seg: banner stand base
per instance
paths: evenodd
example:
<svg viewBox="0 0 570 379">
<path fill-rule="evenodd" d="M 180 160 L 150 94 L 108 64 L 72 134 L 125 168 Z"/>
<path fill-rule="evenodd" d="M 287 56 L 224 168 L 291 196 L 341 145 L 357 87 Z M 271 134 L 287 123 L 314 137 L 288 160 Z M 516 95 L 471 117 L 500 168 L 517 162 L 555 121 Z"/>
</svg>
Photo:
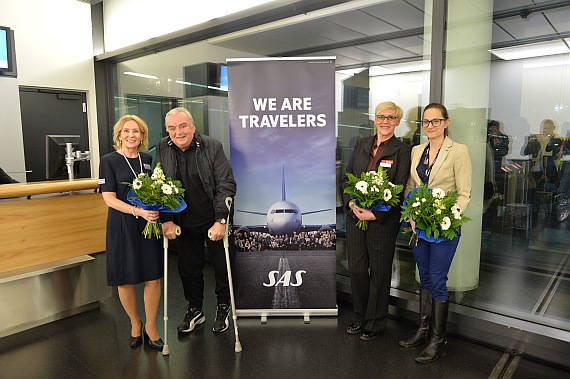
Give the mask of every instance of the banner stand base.
<svg viewBox="0 0 570 379">
<path fill-rule="evenodd" d="M 261 324 L 267 324 L 268 316 L 283 317 L 283 316 L 287 317 L 302 316 L 305 324 L 310 324 L 311 316 L 338 316 L 338 306 L 337 308 L 323 309 L 237 309 L 236 312 L 237 317 L 260 317 Z"/>
</svg>

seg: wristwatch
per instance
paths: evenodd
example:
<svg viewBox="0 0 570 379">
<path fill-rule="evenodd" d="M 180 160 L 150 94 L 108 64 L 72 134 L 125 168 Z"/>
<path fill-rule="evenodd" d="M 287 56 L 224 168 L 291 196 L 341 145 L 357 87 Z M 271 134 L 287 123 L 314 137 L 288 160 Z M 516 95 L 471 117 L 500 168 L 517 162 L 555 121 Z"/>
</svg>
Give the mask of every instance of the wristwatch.
<svg viewBox="0 0 570 379">
<path fill-rule="evenodd" d="M 221 223 L 223 225 L 227 224 L 226 223 L 226 219 L 224 218 L 219 218 L 221 219 L 217 219 L 214 221 Z"/>
</svg>

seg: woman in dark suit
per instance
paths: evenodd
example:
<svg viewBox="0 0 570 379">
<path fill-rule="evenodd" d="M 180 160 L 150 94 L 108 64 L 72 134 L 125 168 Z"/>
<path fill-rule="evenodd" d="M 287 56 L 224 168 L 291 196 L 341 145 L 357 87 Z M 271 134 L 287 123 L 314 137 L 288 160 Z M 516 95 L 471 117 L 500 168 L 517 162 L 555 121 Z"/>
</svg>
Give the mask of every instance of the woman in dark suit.
<svg viewBox="0 0 570 379">
<path fill-rule="evenodd" d="M 144 338 L 147 345 L 156 349 L 162 349 L 164 345 L 157 330 L 156 319 L 161 293 L 161 279 L 163 275 L 162 244 L 158 239 L 146 239 L 142 233 L 147 222 L 158 222 L 159 211 L 145 210 L 134 206 L 127 201 L 129 187 L 126 183 L 132 183 L 133 179 L 142 173 L 151 174 L 152 157 L 143 151 L 148 147 L 148 127 L 142 119 L 133 115 L 124 115 L 114 126 L 114 143 L 116 151 L 105 155 L 101 158 L 99 182 L 103 198 L 109 208 L 106 229 L 106 263 L 107 285 L 118 287 L 118 293 L 121 303 L 131 322 L 130 347 L 134 348 L 141 344 Z M 144 283 L 144 293 L 145 327 L 139 317 L 135 289 L 135 285 Z"/>
<path fill-rule="evenodd" d="M 405 191 L 406 196 L 413 188 L 419 187 L 422 182 L 430 188 L 439 188 L 447 192 L 458 191 L 457 204 L 463 214 L 470 200 L 472 176 L 471 163 L 467 146 L 452 141 L 448 136 L 450 121 L 447 110 L 442 104 L 432 103 L 424 108 L 422 124 L 429 142 L 413 147 L 412 152 L 412 160 L 411 171 Z M 415 360 L 421 363 L 433 362 L 444 353 L 447 342 L 445 338 L 448 309 L 448 290 L 446 285 L 448 274 L 460 238 L 458 234 L 453 240 L 445 240 L 438 243 L 418 239 L 418 244 L 412 243 L 412 250 L 418 267 L 420 279 L 420 326 L 415 335 L 398 343 L 404 347 L 416 346 L 428 340 L 430 325 L 432 330 L 431 341 Z M 416 224 L 410 220 L 413 230 Z"/>
<path fill-rule="evenodd" d="M 388 307 L 392 265 L 397 235 L 400 228 L 400 207 L 396 206 L 386 212 L 359 208 L 345 193 L 344 198 L 345 208 L 348 212 L 346 219 L 347 231 L 347 250 L 354 311 L 355 315 L 354 320 L 347 328 L 348 334 L 360 334 L 360 339 L 367 341 L 375 339 L 384 330 L 388 316 Z M 398 140 L 394 135 L 394 130 L 398 126 L 403 115 L 402 109 L 392 102 L 384 102 L 377 105 L 375 112 L 375 121 L 376 135 L 359 139 L 356 144 L 348 163 L 346 171 L 358 177 L 364 172 L 377 171 L 380 165 L 386 170 L 390 181 L 397 185 L 405 185 L 410 172 L 410 146 Z M 368 230 L 362 230 L 356 225 L 359 219 L 368 221 Z M 343 186 L 347 186 L 346 175 Z"/>
</svg>

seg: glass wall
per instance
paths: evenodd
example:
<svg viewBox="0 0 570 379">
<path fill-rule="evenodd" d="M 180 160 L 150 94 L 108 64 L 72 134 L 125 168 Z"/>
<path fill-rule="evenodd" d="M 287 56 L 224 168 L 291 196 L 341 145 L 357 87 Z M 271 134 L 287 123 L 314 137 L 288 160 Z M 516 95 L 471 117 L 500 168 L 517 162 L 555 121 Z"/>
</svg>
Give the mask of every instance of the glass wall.
<svg viewBox="0 0 570 379">
<path fill-rule="evenodd" d="M 570 167 L 570 109 L 569 2 L 485 1 L 448 1 L 445 37 L 443 41 L 432 41 L 432 1 L 372 1 L 367 8 L 348 9 L 288 26 L 273 27 L 244 36 L 215 41 L 204 41 L 117 64 L 115 103 L 117 117 L 127 112 L 137 112 L 147 119 L 153 136 L 162 135 L 164 111 L 176 105 L 185 105 L 193 111 L 199 130 L 222 140 L 229 155 L 229 136 L 227 112 L 227 94 L 215 77 L 200 70 L 211 65 L 220 68 L 228 58 L 272 56 L 280 43 L 287 43 L 281 55 L 316 56 L 337 56 L 337 173 L 339 182 L 356 140 L 373 132 L 372 112 L 376 104 L 388 99 L 404 108 L 405 116 L 396 130 L 397 137 L 413 145 L 424 140 L 418 122 L 422 107 L 430 102 L 430 88 L 442 87 L 442 100 L 451 113 L 451 138 L 468 145 L 473 166 L 473 184 L 472 199 L 467 212 L 472 219 L 465 227 L 461 243 L 449 279 L 451 301 L 457 304 L 560 329 L 570 332 L 570 232 Z M 400 236 L 394 263 L 392 283 L 396 290 L 415 293 L 419 290 L 414 261 L 405 236 Z M 500 58 L 499 54 L 520 47 L 524 43 L 542 46 L 547 42 L 555 42 L 563 48 L 553 56 L 541 51 L 533 57 Z M 344 217 L 339 198 L 337 213 L 337 273 L 342 281 L 347 275 L 346 253 L 343 239 Z M 344 42 L 333 42 L 320 35 L 321 46 L 306 47 L 302 37 L 322 33 L 340 40 L 340 24 L 344 30 Z M 445 67 L 436 67 L 431 54 L 435 43 L 443 45 Z M 440 70 L 443 75 L 442 83 L 432 83 L 434 76 L 431 70 Z M 520 10 L 523 5 L 531 11 L 522 18 Z M 201 92 L 188 89 L 197 86 L 210 88 Z M 259 54 L 262 47 L 267 49 L 266 55 Z M 549 9 L 539 6 L 548 2 Z"/>
</svg>

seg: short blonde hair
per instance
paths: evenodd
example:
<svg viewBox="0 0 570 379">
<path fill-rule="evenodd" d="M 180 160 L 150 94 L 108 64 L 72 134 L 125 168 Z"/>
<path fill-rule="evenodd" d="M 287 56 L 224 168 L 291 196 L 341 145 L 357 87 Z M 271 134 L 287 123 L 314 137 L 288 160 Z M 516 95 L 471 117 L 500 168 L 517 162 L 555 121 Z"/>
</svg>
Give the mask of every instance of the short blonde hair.
<svg viewBox="0 0 570 379">
<path fill-rule="evenodd" d="M 380 112 L 387 109 L 396 110 L 396 116 L 400 119 L 402 119 L 403 115 L 403 110 L 393 102 L 389 101 L 385 101 L 387 102 L 382 102 L 380 103 L 376 106 L 374 116 L 375 116 Z"/>
<path fill-rule="evenodd" d="M 148 146 L 148 127 L 145 121 L 135 115 L 123 115 L 118 121 L 115 125 L 113 129 L 113 137 L 114 147 L 116 151 L 121 150 L 121 142 L 119 139 L 120 135 L 125 123 L 131 120 L 135 121 L 138 125 L 140 129 L 142 136 L 141 144 L 137 148 L 138 151 L 143 151 L 147 150 Z"/>
</svg>

